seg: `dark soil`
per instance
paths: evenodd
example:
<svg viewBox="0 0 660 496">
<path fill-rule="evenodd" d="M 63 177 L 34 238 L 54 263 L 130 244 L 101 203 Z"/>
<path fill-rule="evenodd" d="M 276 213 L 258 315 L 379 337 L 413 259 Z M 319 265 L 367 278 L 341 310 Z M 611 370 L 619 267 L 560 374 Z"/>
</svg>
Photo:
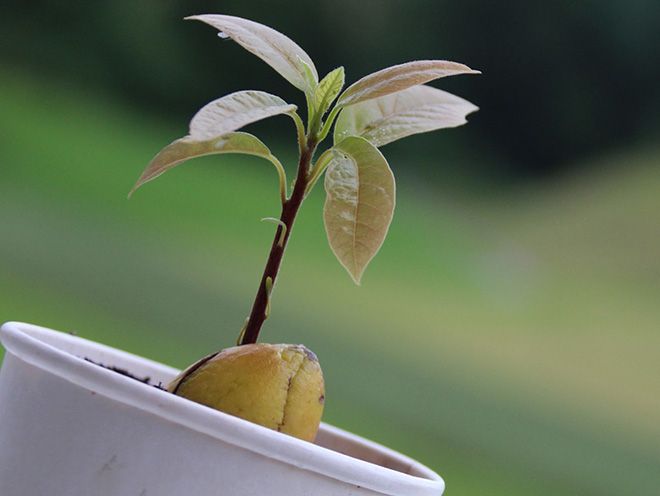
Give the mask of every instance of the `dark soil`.
<svg viewBox="0 0 660 496">
<path fill-rule="evenodd" d="M 162 383 L 154 384 L 151 383 L 151 377 L 138 377 L 126 370 L 118 367 L 113 366 L 109 366 L 99 362 L 97 362 L 87 357 L 84 357 L 84 360 L 91 363 L 127 377 L 142 383 L 156 388 L 161 390 L 166 391 L 166 387 L 163 387 Z"/>
</svg>

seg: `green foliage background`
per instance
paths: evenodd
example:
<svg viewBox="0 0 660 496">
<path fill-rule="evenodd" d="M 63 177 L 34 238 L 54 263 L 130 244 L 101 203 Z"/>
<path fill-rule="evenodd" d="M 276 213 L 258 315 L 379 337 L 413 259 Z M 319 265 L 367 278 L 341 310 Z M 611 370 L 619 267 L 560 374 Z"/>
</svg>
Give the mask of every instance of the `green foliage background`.
<svg viewBox="0 0 660 496">
<path fill-rule="evenodd" d="M 323 71 L 345 63 L 351 80 L 383 66 L 416 57 L 445 56 L 484 70 L 485 76 L 440 83 L 483 107 L 467 127 L 413 139 L 384 149 L 398 178 L 398 206 L 390 234 L 359 288 L 354 286 L 327 248 L 321 220 L 322 187 L 306 203 L 287 254 L 264 339 L 275 342 L 304 342 L 320 355 L 328 384 L 326 420 L 415 456 L 445 476 L 449 495 L 655 495 L 660 484 L 660 307 L 660 150 L 658 146 L 658 69 L 649 56 L 658 51 L 656 4 L 641 2 L 555 2 L 552 7 L 514 1 L 494 7 L 488 2 L 322 2 L 283 10 L 284 3 L 195 2 L 17 3 L 5 8 L 0 25 L 7 46 L 0 59 L 0 320 L 22 320 L 66 330 L 181 367 L 214 349 L 232 344 L 248 311 L 274 227 L 257 219 L 278 214 L 277 180 L 271 166 L 256 159 L 227 156 L 204 158 L 171 172 L 126 201 L 126 193 L 155 151 L 185 132 L 185 123 L 198 106 L 231 90 L 252 87 L 298 98 L 270 69 L 204 27 L 178 21 L 185 13 L 222 11 L 254 18 L 287 32 L 309 52 Z M 280 153 L 290 171 L 295 147 L 293 126 L 282 116 L 252 129 Z"/>
</svg>

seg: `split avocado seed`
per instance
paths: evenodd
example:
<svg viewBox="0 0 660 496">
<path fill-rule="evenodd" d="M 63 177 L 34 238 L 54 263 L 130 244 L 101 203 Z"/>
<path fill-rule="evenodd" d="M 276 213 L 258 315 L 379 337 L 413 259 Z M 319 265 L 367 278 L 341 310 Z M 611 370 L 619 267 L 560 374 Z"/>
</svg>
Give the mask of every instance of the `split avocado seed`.
<svg viewBox="0 0 660 496">
<path fill-rule="evenodd" d="M 168 388 L 171 392 L 201 404 L 307 441 L 313 441 L 320 425 L 324 402 L 324 382 L 322 372 L 316 355 L 302 345 L 257 343 L 228 348 L 191 366 L 172 382 Z"/>
</svg>

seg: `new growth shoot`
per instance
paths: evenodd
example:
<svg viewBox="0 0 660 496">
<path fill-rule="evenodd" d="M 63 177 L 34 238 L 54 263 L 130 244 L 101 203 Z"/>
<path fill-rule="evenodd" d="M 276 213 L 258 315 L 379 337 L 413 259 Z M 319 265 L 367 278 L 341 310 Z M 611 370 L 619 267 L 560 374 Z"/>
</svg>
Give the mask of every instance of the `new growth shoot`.
<svg viewBox="0 0 660 496">
<path fill-rule="evenodd" d="M 239 338 L 239 345 L 256 343 L 263 324 L 270 312 L 272 293 L 297 214 L 305 198 L 323 175 L 326 195 L 323 217 L 330 248 L 355 282 L 359 284 L 364 271 L 383 243 L 393 216 L 395 204 L 395 181 L 391 170 L 379 147 L 410 135 L 463 125 L 468 114 L 478 109 L 471 102 L 425 84 L 436 79 L 454 75 L 479 73 L 462 64 L 443 60 L 418 60 L 389 67 L 364 77 L 344 90 L 344 67 L 338 67 L 319 80 L 317 69 L 305 51 L 289 38 L 271 28 L 249 20 L 225 15 L 198 15 L 187 18 L 206 23 L 219 31 L 220 37 L 231 39 L 264 61 L 306 96 L 306 123 L 299 114 L 297 106 L 264 91 L 254 90 L 239 91 L 214 100 L 199 110 L 190 123 L 188 135 L 169 144 L 156 155 L 138 180 L 131 193 L 144 184 L 187 160 L 204 155 L 234 153 L 258 156 L 271 163 L 278 173 L 281 210 L 279 218 L 265 218 L 278 225 L 251 310 Z M 297 137 L 299 156 L 292 190 L 288 191 L 286 169 L 257 136 L 239 130 L 249 124 L 275 115 L 285 115 L 292 119 Z M 318 150 L 333 130 L 332 143 L 315 159 Z"/>
</svg>

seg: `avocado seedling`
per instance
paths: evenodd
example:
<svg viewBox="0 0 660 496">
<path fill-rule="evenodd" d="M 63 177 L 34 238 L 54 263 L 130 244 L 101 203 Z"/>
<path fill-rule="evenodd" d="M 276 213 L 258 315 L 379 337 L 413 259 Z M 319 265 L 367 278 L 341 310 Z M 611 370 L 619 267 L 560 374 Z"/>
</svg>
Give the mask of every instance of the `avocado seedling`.
<svg viewBox="0 0 660 496">
<path fill-rule="evenodd" d="M 282 209 L 279 218 L 265 218 L 278 225 L 251 310 L 240 333 L 237 345 L 205 357 L 182 372 L 167 388 L 173 393 L 228 413 L 309 441 L 313 441 L 320 423 L 325 396 L 322 372 L 315 355 L 302 345 L 257 344 L 260 331 L 270 313 L 273 290 L 297 214 L 304 200 L 323 175 L 326 194 L 323 217 L 330 248 L 357 285 L 365 269 L 382 245 L 392 219 L 395 205 L 395 179 L 379 147 L 411 135 L 465 124 L 467 114 L 478 110 L 471 102 L 425 84 L 435 79 L 454 75 L 480 73 L 462 64 L 443 60 L 418 60 L 389 67 L 366 76 L 344 89 L 344 67 L 337 67 L 320 80 L 314 62 L 295 42 L 272 28 L 242 18 L 224 15 L 197 15 L 187 18 L 204 22 L 218 30 L 220 38 L 229 38 L 264 61 L 306 96 L 306 123 L 299 114 L 297 106 L 264 91 L 254 90 L 239 91 L 210 102 L 197 112 L 190 123 L 189 134 L 167 145 L 150 162 L 131 192 L 174 167 L 190 159 L 206 155 L 234 153 L 258 156 L 270 162 L 277 171 Z M 299 155 L 295 179 L 289 192 L 286 168 L 257 136 L 238 130 L 249 124 L 276 115 L 289 116 L 295 125 Z M 333 144 L 315 155 L 332 130 Z"/>
</svg>

